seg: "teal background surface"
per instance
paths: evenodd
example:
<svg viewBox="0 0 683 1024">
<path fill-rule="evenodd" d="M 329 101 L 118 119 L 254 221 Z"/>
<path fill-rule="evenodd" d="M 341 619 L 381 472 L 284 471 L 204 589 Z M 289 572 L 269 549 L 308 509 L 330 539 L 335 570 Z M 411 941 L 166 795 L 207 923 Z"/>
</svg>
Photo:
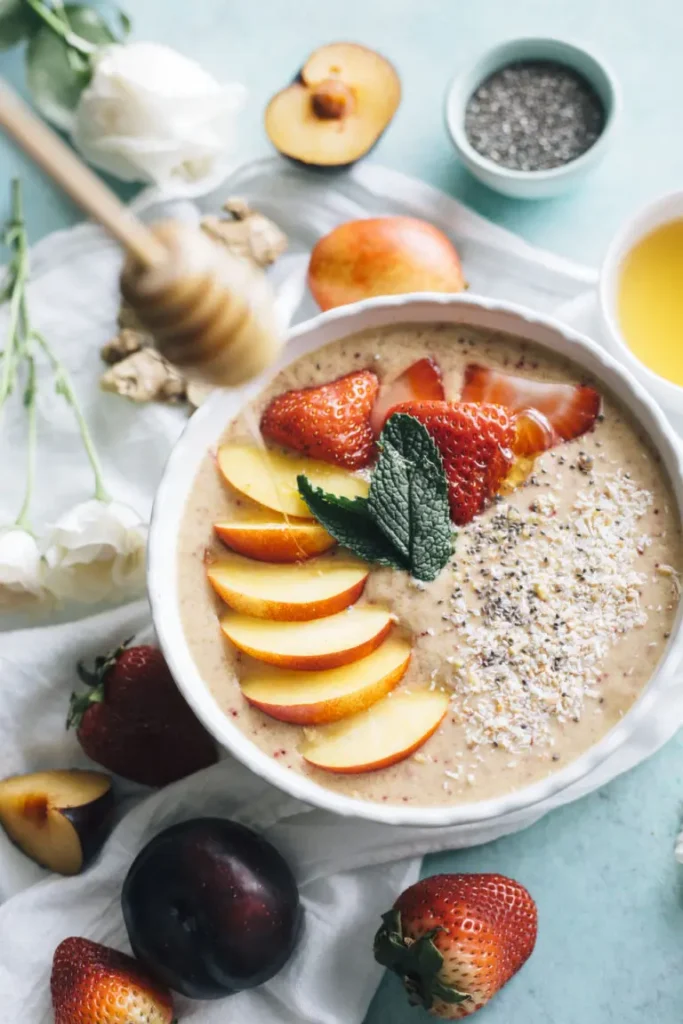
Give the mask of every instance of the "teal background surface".
<svg viewBox="0 0 683 1024">
<path fill-rule="evenodd" d="M 348 38 L 378 48 L 393 60 L 401 75 L 405 94 L 398 114 L 370 159 L 424 178 L 531 241 L 587 263 L 597 264 L 619 224 L 638 206 L 660 193 L 683 187 L 683 137 L 680 104 L 683 93 L 683 6 L 679 0 L 348 0 L 333 4 L 322 0 L 130 0 L 135 38 L 160 40 L 200 60 L 215 76 L 246 82 L 251 94 L 241 122 L 239 157 L 245 159 L 270 152 L 261 124 L 266 99 L 289 79 L 307 53 L 319 43 Z M 681 1024 L 683 1017 L 683 891 L 672 852 L 683 809 L 683 738 L 680 734 L 650 761 L 577 804 L 557 811 L 523 833 L 474 850 L 429 857 L 423 871 L 501 871 L 527 884 L 539 904 L 539 946 L 527 966 L 477 1019 L 486 1024 Z M 553 34 L 588 44 L 609 61 L 621 83 L 625 108 L 614 142 L 602 166 L 574 192 L 558 199 L 532 204 L 501 198 L 476 183 L 456 162 L 443 123 L 443 97 L 450 78 L 481 50 L 507 38 L 527 34 Z M 6 143 L 0 141 L 0 215 L 6 213 L 9 177 L 19 172 L 24 178 L 28 219 L 33 239 L 79 220 L 79 213 Z M 421 1024 L 431 1018 L 407 1006 L 397 983 L 386 978 L 370 1009 L 366 1024 Z M 0 72 L 22 91 L 24 87 L 21 50 L 0 54 Z"/>
</svg>

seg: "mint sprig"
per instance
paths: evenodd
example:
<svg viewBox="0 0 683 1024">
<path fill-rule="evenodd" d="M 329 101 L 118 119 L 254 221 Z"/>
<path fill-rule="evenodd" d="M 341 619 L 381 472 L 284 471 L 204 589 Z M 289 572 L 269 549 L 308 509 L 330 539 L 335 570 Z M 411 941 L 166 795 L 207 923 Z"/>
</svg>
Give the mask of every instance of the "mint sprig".
<svg viewBox="0 0 683 1024">
<path fill-rule="evenodd" d="M 341 545 L 348 548 L 364 560 L 382 566 L 400 569 L 409 569 L 408 560 L 402 558 L 386 537 L 370 514 L 367 498 L 359 497 L 352 499 L 332 494 L 312 485 L 304 474 L 297 476 L 299 492 L 314 516 Z"/>
<path fill-rule="evenodd" d="M 447 479 L 439 451 L 427 430 L 418 420 L 408 414 L 396 414 L 389 419 L 379 439 L 380 455 L 371 480 L 368 498 L 357 497 L 350 499 L 334 495 L 312 485 L 304 474 L 297 479 L 300 494 L 314 516 L 337 541 L 368 562 L 409 571 L 417 580 L 430 581 L 436 578 L 452 554 L 453 538 L 448 500 Z"/>
</svg>

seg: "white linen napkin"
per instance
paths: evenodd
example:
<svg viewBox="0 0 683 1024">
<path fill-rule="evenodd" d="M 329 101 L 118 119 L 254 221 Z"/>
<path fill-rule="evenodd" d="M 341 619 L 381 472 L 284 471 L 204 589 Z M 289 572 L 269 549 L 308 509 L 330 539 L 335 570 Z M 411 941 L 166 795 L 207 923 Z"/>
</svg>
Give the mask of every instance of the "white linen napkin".
<svg viewBox="0 0 683 1024">
<path fill-rule="evenodd" d="M 276 978 L 258 989 L 231 997 L 228 1003 L 177 1001 L 180 1019 L 203 1024 L 360 1024 L 381 974 L 370 953 L 379 918 L 401 889 L 418 877 L 421 856 L 430 851 L 476 845 L 529 825 L 553 807 L 585 794 L 651 754 L 673 734 L 683 718 L 683 693 L 672 682 L 661 703 L 631 742 L 586 778 L 554 799 L 490 824 L 443 829 L 396 828 L 345 819 L 306 806 L 274 789 L 229 757 L 210 769 L 155 793 L 122 782 L 120 820 L 97 862 L 82 875 L 68 880 L 47 873 L 28 860 L 0 833 L 0 1019 L 41 1024 L 52 1022 L 48 984 L 53 950 L 60 940 L 75 933 L 128 950 L 119 901 L 122 882 L 135 854 L 147 840 L 171 823 L 205 814 L 232 817 L 263 832 L 280 849 L 295 870 L 305 909 L 305 931 L 294 958 Z M 139 408 L 97 390 L 98 348 L 111 331 L 115 310 L 116 249 L 93 227 L 84 226 L 51 237 L 36 247 L 30 300 L 37 326 L 49 336 L 72 371 L 105 464 L 109 487 L 115 496 L 147 514 L 170 445 L 182 427 L 183 413 L 158 406 Z M 306 187 L 306 210 L 316 209 L 334 222 L 380 210 L 412 212 L 443 226 L 458 242 L 473 289 L 541 308 L 588 316 L 594 273 L 535 249 L 462 207 L 454 200 L 404 176 L 366 164 L 333 185 L 294 179 L 294 171 L 260 162 L 248 188 L 238 172 L 221 193 L 244 192 L 258 205 L 259 189 L 275 203 L 282 190 Z M 143 601 L 76 620 L 0 633 L 0 777 L 24 771 L 88 764 L 74 736 L 63 728 L 76 661 L 106 651 L 131 634 L 141 641 L 152 637 L 147 603 Z M 36 519 L 55 517 L 61 509 L 88 495 L 89 480 L 84 462 L 75 456 L 74 431 L 56 397 L 41 395 L 41 482 Z M 274 276 L 284 305 L 299 318 L 306 313 L 302 274 L 306 245 L 300 238 Z M 22 420 L 8 421 L 0 512 L 11 519 L 10 498 L 19 494 L 24 465 L 17 455 Z M 202 209 L 217 208 L 217 194 L 200 200 Z M 142 205 L 159 214 L 158 198 L 149 196 Z"/>
</svg>

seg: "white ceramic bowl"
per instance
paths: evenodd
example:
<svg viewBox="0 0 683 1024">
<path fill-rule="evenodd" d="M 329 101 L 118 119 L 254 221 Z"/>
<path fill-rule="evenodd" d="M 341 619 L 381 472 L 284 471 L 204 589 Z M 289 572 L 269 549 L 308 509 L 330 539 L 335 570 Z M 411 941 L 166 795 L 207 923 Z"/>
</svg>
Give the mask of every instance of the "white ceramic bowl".
<svg viewBox="0 0 683 1024">
<path fill-rule="evenodd" d="M 201 720 L 221 744 L 257 774 L 296 798 L 332 811 L 391 824 L 437 826 L 484 822 L 533 806 L 585 776 L 626 741 L 651 707 L 658 687 L 666 685 L 682 659 L 683 635 L 677 636 L 681 613 L 659 670 L 634 706 L 617 726 L 581 757 L 542 781 L 497 799 L 456 806 L 417 807 L 369 802 L 340 795 L 282 766 L 252 743 L 222 711 L 200 676 L 184 635 L 179 608 L 176 556 L 177 540 L 184 508 L 203 454 L 214 445 L 227 424 L 264 385 L 262 379 L 237 390 L 216 393 L 194 414 L 171 454 L 154 505 L 149 539 L 148 586 L 155 627 L 163 650 L 180 689 Z M 288 363 L 324 345 L 363 330 L 404 323 L 454 323 L 511 333 L 569 358 L 599 380 L 630 409 L 657 450 L 670 477 L 679 509 L 683 513 L 683 466 L 676 438 L 662 413 L 640 385 L 593 342 L 549 318 L 536 315 L 521 307 L 482 298 L 427 294 L 374 299 L 329 311 L 295 328 L 274 373 Z"/>
<path fill-rule="evenodd" d="M 661 225 L 683 217 L 683 190 L 659 198 L 642 209 L 623 226 L 611 244 L 602 265 L 599 290 L 601 313 L 612 351 L 651 393 L 674 419 L 679 427 L 683 428 L 683 388 L 657 374 L 638 359 L 628 345 L 620 328 L 618 316 L 618 296 L 619 284 L 624 258 L 642 238 Z"/>
<path fill-rule="evenodd" d="M 495 47 L 479 57 L 455 77 L 447 92 L 445 113 L 447 127 L 458 156 L 476 178 L 489 187 L 507 196 L 525 199 L 540 199 L 555 196 L 575 186 L 603 158 L 609 145 L 621 106 L 620 91 L 615 76 L 603 60 L 581 46 L 555 38 L 537 38 L 531 37 L 511 40 Z M 546 61 L 559 63 L 572 68 L 593 86 L 604 107 L 605 123 L 600 137 L 585 153 L 568 163 L 548 170 L 523 171 L 505 167 L 485 157 L 472 147 L 465 131 L 465 113 L 468 101 L 481 83 L 496 71 L 519 61 Z"/>
</svg>

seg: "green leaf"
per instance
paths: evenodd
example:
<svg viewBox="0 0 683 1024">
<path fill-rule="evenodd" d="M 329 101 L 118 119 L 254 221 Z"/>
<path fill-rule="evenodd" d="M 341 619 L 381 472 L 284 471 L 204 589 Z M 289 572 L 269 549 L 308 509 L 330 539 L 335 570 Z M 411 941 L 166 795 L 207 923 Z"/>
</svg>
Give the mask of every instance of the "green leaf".
<svg viewBox="0 0 683 1024">
<path fill-rule="evenodd" d="M 372 477 L 368 498 L 349 499 L 335 496 L 311 485 L 305 476 L 298 477 L 299 492 L 313 514 L 335 539 L 369 562 L 409 570 L 416 579 L 430 581 L 436 578 L 452 554 L 453 540 L 446 475 L 438 448 L 425 427 L 413 416 L 396 413 L 386 424 L 379 441 L 380 456 Z"/>
<path fill-rule="evenodd" d="M 396 414 L 387 421 L 380 438 L 380 457 L 373 475 L 368 498 L 369 510 L 381 530 L 408 563 L 414 578 L 426 581 L 435 579 L 452 554 L 453 542 L 446 475 L 438 448 L 426 428 L 415 418 L 406 414 Z"/>
<path fill-rule="evenodd" d="M 29 7 L 25 5 L 24 0 L 0 0 L 0 51 L 11 48 L 32 34 L 40 23 Z"/>
<path fill-rule="evenodd" d="M 437 927 L 418 938 L 405 939 L 400 912 L 395 909 L 381 916 L 383 923 L 376 934 L 374 942 L 374 957 L 378 963 L 392 971 L 400 977 L 406 989 L 410 1003 L 430 1010 L 436 998 L 454 1006 L 469 999 L 469 995 L 447 984 L 441 976 L 445 960 L 434 943 L 434 938 L 441 929 Z"/>
<path fill-rule="evenodd" d="M 69 131 L 73 123 L 75 110 L 81 94 L 91 77 L 91 69 L 89 59 L 77 51 L 45 24 L 30 40 L 27 56 L 27 82 L 36 105 L 44 116 L 62 130 Z M 65 10 L 72 32 L 77 36 L 97 46 L 107 45 L 117 41 L 101 13 L 92 8 L 74 4 L 65 6 Z"/>
<path fill-rule="evenodd" d="M 379 565 L 400 569 L 406 569 L 407 565 L 374 521 L 369 512 L 367 499 L 359 497 L 352 499 L 336 496 L 312 485 L 306 476 L 302 474 L 297 477 L 299 493 L 315 517 L 340 544 L 348 548 L 364 560 Z"/>
<path fill-rule="evenodd" d="M 117 15 L 119 26 L 119 37 L 122 42 L 129 36 L 132 29 L 132 21 L 129 15 L 122 8 L 117 8 Z"/>
</svg>

